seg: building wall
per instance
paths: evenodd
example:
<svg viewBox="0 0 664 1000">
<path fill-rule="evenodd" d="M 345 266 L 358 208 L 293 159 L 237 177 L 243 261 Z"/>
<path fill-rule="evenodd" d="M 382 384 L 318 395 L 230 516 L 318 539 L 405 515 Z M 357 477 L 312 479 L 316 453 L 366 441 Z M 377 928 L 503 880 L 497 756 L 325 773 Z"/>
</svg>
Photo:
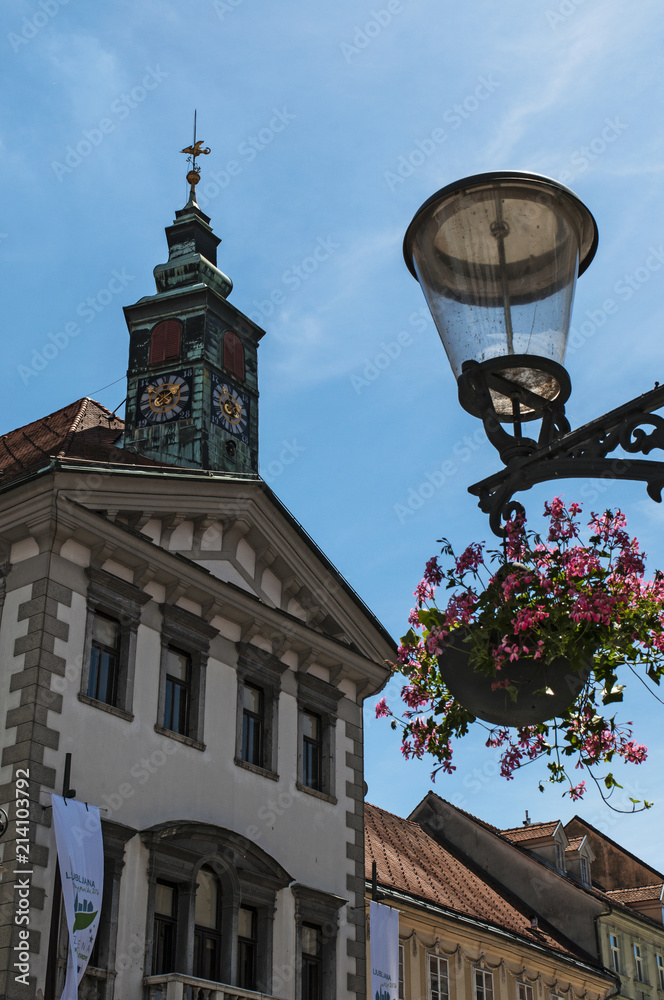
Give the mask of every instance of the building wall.
<svg viewBox="0 0 664 1000">
<path fill-rule="evenodd" d="M 549 1000 L 552 995 L 574 1000 L 596 1000 L 609 996 L 615 988 L 611 979 L 600 972 L 565 959 L 549 949 L 538 950 L 510 936 L 443 915 L 435 910 L 415 909 L 402 902 L 399 907 L 399 937 L 404 953 L 404 1000 L 423 1000 L 431 997 L 430 987 L 429 956 L 439 957 L 447 961 L 449 1000 L 480 1000 L 476 992 L 475 971 L 479 969 L 492 975 L 493 1000 L 519 1000 L 518 984 L 523 983 L 533 988 L 532 1000 Z"/>
<path fill-rule="evenodd" d="M 569 837 L 586 835 L 594 853 L 593 867 L 593 879 L 606 890 L 618 888 L 652 885 L 662 882 L 662 876 L 617 845 L 613 844 L 598 832 L 589 827 L 581 820 L 576 817 L 566 824 L 565 830 Z"/>
<path fill-rule="evenodd" d="M 231 611 L 208 615 L 218 633 L 210 640 L 202 737 L 196 741 L 157 731 L 163 605 L 171 601 L 193 614 L 201 611 L 201 589 L 193 593 L 145 570 L 133 547 L 92 545 L 84 532 L 63 532 L 54 545 L 52 524 L 41 545 L 29 537 L 15 544 L 0 635 L 3 744 L 1 783 L 5 802 L 14 796 L 16 767 L 30 768 L 32 857 L 36 864 L 31 881 L 30 986 L 15 983 L 11 949 L 17 944 L 11 863 L 1 885 L 0 996 L 35 997 L 44 988 L 55 871 L 55 852 L 47 790 L 61 791 L 65 753 L 72 753 L 72 783 L 78 799 L 101 806 L 103 826 L 126 841 L 120 853 L 119 906 L 114 966 L 116 999 L 142 998 L 146 956 L 150 951 L 149 884 L 154 875 L 144 832 L 168 823 L 209 824 L 255 846 L 286 872 L 289 881 L 339 899 L 335 997 L 353 1000 L 364 995 L 365 976 L 363 923 L 352 909 L 363 901 L 362 780 L 362 711 L 354 680 L 345 675 L 343 647 L 335 677 L 339 699 L 336 724 L 330 726 L 334 762 L 332 795 L 298 788 L 298 677 L 331 678 L 330 667 L 315 649 L 324 637 L 311 632 L 312 645 L 305 665 L 284 646 L 278 712 L 278 747 L 273 777 L 234 763 L 236 748 L 238 634 L 246 635 L 247 648 L 273 648 L 262 633 L 261 605 L 255 604 L 256 620 L 249 629 L 246 621 L 231 622 Z M 85 666 L 88 562 L 126 582 L 142 579 L 146 598 L 137 630 L 133 697 L 129 715 L 111 711 L 81 695 L 81 670 Z M 287 884 L 277 892 L 273 931 L 273 991 L 283 998 L 297 996 L 296 909 L 307 904 Z M 210 578 L 201 573 L 202 587 L 218 588 L 222 570 Z M 284 638 L 293 636 L 293 621 L 284 619 Z M 4 841 L 4 858 L 11 862 L 12 840 Z M 171 579 L 185 572 L 179 563 L 173 563 Z"/>
<path fill-rule="evenodd" d="M 599 920 L 598 932 L 603 960 L 608 969 L 616 969 L 611 946 L 611 935 L 617 938 L 619 953 L 619 968 L 615 970 L 619 975 L 621 984 L 620 995 L 635 1000 L 660 1000 L 664 995 L 664 928 L 659 930 L 647 921 L 633 919 L 623 911 L 615 910 Z M 639 979 L 633 945 L 639 946 L 642 962 L 643 978 Z M 658 969 L 657 956 L 662 959 L 661 974 Z"/>
</svg>

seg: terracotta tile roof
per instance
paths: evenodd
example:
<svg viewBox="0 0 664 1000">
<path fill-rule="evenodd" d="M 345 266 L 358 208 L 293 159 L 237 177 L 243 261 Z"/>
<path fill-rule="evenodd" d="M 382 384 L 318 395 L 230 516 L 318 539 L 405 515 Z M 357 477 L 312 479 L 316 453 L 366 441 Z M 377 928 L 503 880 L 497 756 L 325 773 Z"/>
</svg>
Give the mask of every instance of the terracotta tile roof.
<svg viewBox="0 0 664 1000">
<path fill-rule="evenodd" d="M 649 900 L 662 900 L 664 893 L 664 883 L 639 887 L 606 890 L 606 895 L 623 903 L 627 904 Z"/>
<path fill-rule="evenodd" d="M 551 822 L 536 823 L 526 826 L 504 829 L 499 831 L 503 836 L 515 843 L 538 839 L 552 836 L 560 822 L 558 821 L 549 821 Z"/>
<path fill-rule="evenodd" d="M 367 880 L 372 878 L 372 861 L 377 863 L 377 882 L 385 888 L 390 888 L 514 934 L 527 941 L 587 961 L 585 953 L 575 951 L 573 945 L 566 941 L 540 919 L 540 929 L 531 928 L 531 910 L 501 887 L 449 845 L 444 846 L 427 834 L 419 824 L 392 814 L 365 802 L 365 869 Z"/>
<path fill-rule="evenodd" d="M 572 853 L 577 852 L 583 841 L 584 837 L 575 837 L 569 838 L 569 844 L 567 848 L 565 853 Z"/>
<path fill-rule="evenodd" d="M 147 458 L 116 446 L 124 430 L 124 421 L 90 398 L 82 398 L 47 416 L 0 436 L 0 483 L 41 467 L 52 459 L 81 459 L 95 462 L 153 466 L 158 464 Z"/>
</svg>

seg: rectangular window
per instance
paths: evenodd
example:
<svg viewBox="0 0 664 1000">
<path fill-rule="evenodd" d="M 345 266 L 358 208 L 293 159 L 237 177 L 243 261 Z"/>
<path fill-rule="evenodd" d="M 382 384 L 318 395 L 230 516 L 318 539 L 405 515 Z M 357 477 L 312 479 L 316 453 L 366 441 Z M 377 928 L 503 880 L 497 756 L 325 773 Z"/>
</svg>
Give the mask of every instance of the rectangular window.
<svg viewBox="0 0 664 1000">
<path fill-rule="evenodd" d="M 257 949 L 256 912 L 253 908 L 245 907 L 240 907 L 238 913 L 238 985 L 246 990 L 256 990 L 256 961 Z"/>
<path fill-rule="evenodd" d="M 164 717 L 163 725 L 165 729 L 184 735 L 188 735 L 189 721 L 189 707 L 191 690 L 191 661 L 189 655 L 169 646 L 166 656 L 166 679 Z"/>
<path fill-rule="evenodd" d="M 664 957 L 659 954 L 656 957 L 657 964 L 658 982 L 658 989 L 664 991 Z"/>
<path fill-rule="evenodd" d="M 177 891 L 175 886 L 165 882 L 157 881 L 155 889 L 154 932 L 153 953 L 153 962 L 152 975 L 166 974 L 174 971 L 175 957 L 175 938 L 177 915 Z"/>
<path fill-rule="evenodd" d="M 218 982 L 220 978 L 221 939 L 220 922 L 219 887 L 216 878 L 209 869 L 203 867 L 197 872 L 194 917 L 194 952 L 193 973 L 195 977 Z"/>
<path fill-rule="evenodd" d="M 405 1000 L 405 950 L 404 945 L 400 943 L 399 945 L 398 958 L 398 996 L 399 1000 Z"/>
<path fill-rule="evenodd" d="M 77 696 L 83 702 L 130 721 L 132 717 L 133 692 L 137 635 L 141 619 L 141 608 L 151 600 L 150 596 L 131 584 L 91 566 L 86 572 L 88 579 L 86 626 L 82 653 L 80 689 Z"/>
<path fill-rule="evenodd" d="M 491 972 L 487 972 L 483 970 L 475 969 L 475 1000 L 493 1000 L 493 977 Z"/>
<path fill-rule="evenodd" d="M 242 741 L 241 754 L 242 760 L 258 767 L 264 767 L 264 733 L 265 725 L 264 694 L 261 688 L 246 684 L 242 688 L 241 694 L 242 700 Z"/>
<path fill-rule="evenodd" d="M 587 858 L 581 855 L 580 860 L 580 871 L 582 883 L 586 885 L 590 885 L 590 877 L 589 866 Z"/>
<path fill-rule="evenodd" d="M 611 962 L 611 968 L 615 971 L 619 973 L 621 972 L 620 952 L 619 943 L 617 935 L 610 934 L 609 938 L 610 942 Z"/>
<path fill-rule="evenodd" d="M 118 621 L 99 613 L 94 613 L 92 625 L 92 637 L 88 678 L 87 696 L 113 706 L 117 705 L 118 679 L 120 660 L 120 625 Z"/>
<path fill-rule="evenodd" d="M 320 927 L 304 923 L 302 927 L 302 1000 L 322 1000 L 322 935 Z"/>
<path fill-rule="evenodd" d="M 517 982 L 517 992 L 518 1000 L 533 1000 L 534 994 L 532 985 L 521 982 Z"/>
<path fill-rule="evenodd" d="M 429 996 L 430 1000 L 448 1000 L 449 993 L 448 976 L 448 965 L 447 960 L 436 955 L 428 955 L 429 979 Z"/>
<path fill-rule="evenodd" d="M 635 979 L 640 982 L 645 982 L 644 968 L 644 964 L 640 946 L 636 944 L 633 944 L 633 951 L 635 967 Z"/>
<path fill-rule="evenodd" d="M 322 725 L 320 716 L 310 712 L 302 711 L 302 759 L 303 763 L 302 782 L 306 787 L 321 791 L 322 787 Z"/>
</svg>

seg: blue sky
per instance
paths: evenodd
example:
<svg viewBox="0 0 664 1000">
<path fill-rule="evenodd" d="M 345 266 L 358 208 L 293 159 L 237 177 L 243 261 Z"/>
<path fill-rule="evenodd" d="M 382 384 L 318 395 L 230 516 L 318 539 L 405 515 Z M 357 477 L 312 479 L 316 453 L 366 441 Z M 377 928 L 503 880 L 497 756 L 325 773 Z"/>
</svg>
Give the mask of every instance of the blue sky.
<svg viewBox="0 0 664 1000">
<path fill-rule="evenodd" d="M 418 287 L 402 261 L 400 241 L 415 211 L 435 190 L 461 177 L 496 168 L 543 172 L 568 184 L 591 209 L 600 227 L 600 250 L 577 288 L 568 366 L 574 388 L 568 411 L 573 427 L 663 381 L 661 277 L 664 273 L 661 43 L 664 14 L 657 0 L 626 6 L 613 0 L 511 0 L 507 3 L 386 0 L 307 4 L 293 0 L 120 0 L 101 5 L 78 0 L 23 0 L 2 10 L 0 165 L 5 196 L 0 235 L 4 288 L 4 432 L 89 394 L 113 410 L 123 402 L 128 340 L 121 307 L 153 291 L 152 268 L 167 257 L 163 229 L 186 200 L 185 159 L 178 151 L 191 140 L 193 109 L 198 108 L 199 135 L 213 151 L 202 163 L 201 201 L 222 241 L 218 265 L 235 281 L 231 301 L 268 330 L 260 348 L 261 468 L 269 483 L 395 637 L 404 632 L 414 587 L 441 534 L 460 546 L 491 536 L 466 487 L 500 466 L 478 423 L 458 407 L 454 380 Z M 533 819 L 568 818 L 576 810 L 553 788 L 541 796 L 532 773 L 506 785 L 479 744 L 463 741 L 455 777 L 437 781 L 438 792 L 501 827 L 520 822 L 527 808 Z M 659 800 L 644 816 L 616 818 L 590 797 L 577 811 L 661 868 L 661 705 L 639 696 L 624 709 L 651 750 L 651 762 L 624 775 L 635 797 Z M 366 752 L 370 801 L 405 816 L 430 788 L 428 763 L 403 762 L 388 725 L 368 714 Z M 647 499 L 642 485 L 574 483 L 562 487 L 566 499 L 584 499 L 588 509 L 623 505 L 654 566 L 664 566 L 663 510 Z M 525 499 L 533 515 L 552 490 L 541 486 Z"/>
</svg>

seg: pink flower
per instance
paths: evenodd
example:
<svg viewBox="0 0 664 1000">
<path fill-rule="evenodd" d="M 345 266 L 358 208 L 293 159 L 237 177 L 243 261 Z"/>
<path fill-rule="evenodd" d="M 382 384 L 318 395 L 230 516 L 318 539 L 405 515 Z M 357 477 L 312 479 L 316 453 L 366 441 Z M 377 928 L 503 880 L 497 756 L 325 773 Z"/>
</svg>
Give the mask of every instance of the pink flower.
<svg viewBox="0 0 664 1000">
<path fill-rule="evenodd" d="M 422 607 L 426 601 L 434 599 L 434 590 L 425 578 L 417 586 L 414 592 L 414 595 L 417 599 L 418 607 Z"/>
<path fill-rule="evenodd" d="M 389 716 L 391 713 L 389 708 L 386 702 L 386 698 L 384 697 L 375 705 L 375 717 L 378 718 Z"/>
<path fill-rule="evenodd" d="M 465 572 L 470 571 L 475 572 L 479 565 L 483 564 L 483 543 L 471 543 L 462 554 L 462 555 L 455 560 L 455 570 L 458 576 L 462 576 Z"/>
<path fill-rule="evenodd" d="M 437 586 L 441 583 L 443 575 L 442 569 L 438 566 L 438 557 L 433 557 L 427 561 L 424 574 L 424 580 L 433 586 Z"/>
<path fill-rule="evenodd" d="M 585 793 L 586 789 L 586 781 L 581 781 L 577 786 L 571 786 L 567 793 L 574 802 L 582 798 Z"/>
</svg>

